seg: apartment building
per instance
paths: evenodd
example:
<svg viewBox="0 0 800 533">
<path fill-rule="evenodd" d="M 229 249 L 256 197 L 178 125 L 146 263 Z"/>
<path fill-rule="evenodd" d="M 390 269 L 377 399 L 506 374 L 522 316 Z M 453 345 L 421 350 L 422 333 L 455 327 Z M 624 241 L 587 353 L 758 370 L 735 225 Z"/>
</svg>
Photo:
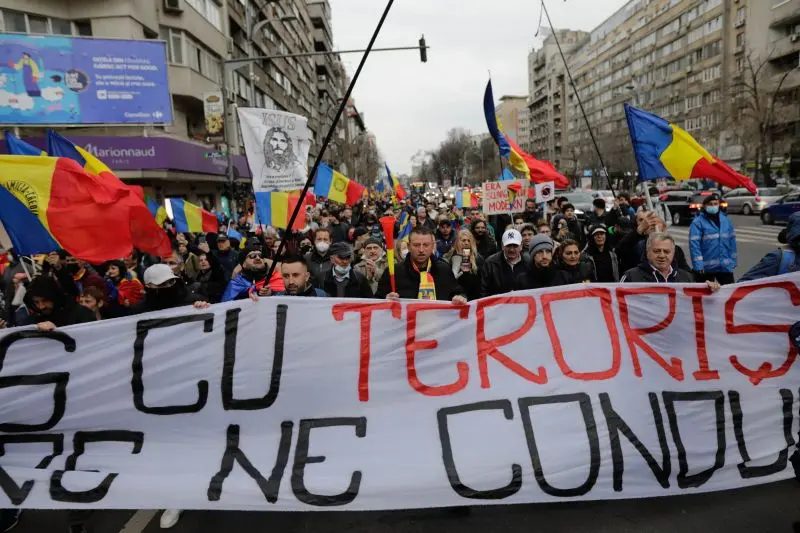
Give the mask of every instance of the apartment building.
<svg viewBox="0 0 800 533">
<path fill-rule="evenodd" d="M 566 137 L 567 119 L 567 104 L 568 87 L 566 70 L 553 35 L 548 35 L 544 40 L 541 48 L 531 51 L 528 58 L 529 86 L 527 132 L 524 136 L 528 144 L 521 144 L 522 148 L 539 158 L 550 161 L 558 168 L 562 168 L 562 152 Z M 571 54 L 583 43 L 587 36 L 587 32 L 568 30 L 556 30 L 559 44 L 566 55 Z"/>
<path fill-rule="evenodd" d="M 220 196 L 227 191 L 226 160 L 213 155 L 225 147 L 206 143 L 204 118 L 203 93 L 220 90 L 222 83 L 222 60 L 332 50 L 331 13 L 327 1 L 287 0 L 5 0 L 0 8 L 0 32 L 60 35 L 141 40 L 155 39 L 167 42 L 168 74 L 174 120 L 170 125 L 73 127 L 57 129 L 102 158 L 123 179 L 140 184 L 157 197 L 179 196 L 211 206 L 219 205 Z M 260 60 L 235 69 L 226 81 L 231 105 L 227 124 L 228 132 L 236 132 L 235 106 L 249 106 L 280 109 L 306 116 L 317 141 L 325 132 L 322 114 L 328 112 L 327 105 L 340 94 L 344 72 L 330 56 Z M 230 135 L 236 177 L 243 183 L 250 180 L 240 135 Z M 43 128 L 23 127 L 19 133 L 34 140 L 43 136 Z M 312 157 L 316 154 L 320 142 L 312 144 Z"/>
<path fill-rule="evenodd" d="M 499 98 L 500 103 L 496 106 L 495 110 L 497 118 L 503 129 L 504 133 L 516 143 L 519 143 L 520 129 L 520 114 L 527 104 L 527 96 L 504 95 Z"/>
<path fill-rule="evenodd" d="M 780 115 L 775 152 L 782 154 L 796 151 L 798 127 L 798 64 L 800 0 L 631 0 L 587 35 L 577 34 L 568 54 L 568 63 L 610 173 L 619 177 L 634 175 L 636 169 L 626 127 L 623 105 L 627 102 L 655 113 L 679 125 L 734 166 L 744 166 L 747 159 L 753 156 L 744 120 L 740 120 L 748 62 L 757 68 L 762 63 L 767 63 L 760 73 L 760 86 L 775 89 L 778 80 L 784 77 L 779 97 L 789 112 Z M 546 45 L 529 56 L 531 127 L 531 149 L 572 175 L 598 175 L 599 163 L 573 89 L 558 74 L 561 59 Z M 562 140 L 560 155 L 555 137 L 560 132 Z M 561 46 L 569 37 L 559 30 Z M 552 76 L 546 76 L 552 62 Z M 559 103 L 561 113 L 554 111 Z"/>
</svg>

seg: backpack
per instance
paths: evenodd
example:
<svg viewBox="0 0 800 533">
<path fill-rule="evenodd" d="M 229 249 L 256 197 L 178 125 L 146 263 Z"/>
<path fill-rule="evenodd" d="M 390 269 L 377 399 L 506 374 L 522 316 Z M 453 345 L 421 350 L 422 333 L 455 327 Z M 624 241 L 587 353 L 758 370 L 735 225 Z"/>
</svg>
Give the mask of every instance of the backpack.
<svg viewBox="0 0 800 533">
<path fill-rule="evenodd" d="M 785 274 L 791 272 L 795 270 L 794 265 L 796 258 L 796 253 L 792 250 L 787 250 L 781 249 L 781 256 L 778 270 L 777 275 Z"/>
</svg>

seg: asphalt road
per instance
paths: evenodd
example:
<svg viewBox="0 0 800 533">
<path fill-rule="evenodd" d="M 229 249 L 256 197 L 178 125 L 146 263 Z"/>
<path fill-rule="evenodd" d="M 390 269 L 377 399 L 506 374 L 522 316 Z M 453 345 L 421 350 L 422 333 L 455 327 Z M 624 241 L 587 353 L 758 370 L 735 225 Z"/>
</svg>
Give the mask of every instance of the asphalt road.
<svg viewBox="0 0 800 533">
<path fill-rule="evenodd" d="M 593 532 L 604 533 L 672 533 L 679 531 L 713 533 L 792 533 L 792 522 L 800 522 L 800 485 L 794 480 L 751 488 L 706 494 L 636 500 L 483 507 L 476 507 L 466 516 L 446 510 L 422 510 L 383 512 L 327 512 L 305 513 L 229 512 L 196 511 L 184 513 L 179 522 L 171 531 L 177 533 L 260 533 L 265 532 L 298 533 L 483 533 L 491 532 L 520 533 L 542 532 L 553 533 Z M 126 512 L 95 512 L 88 521 L 89 533 L 159 533 L 159 514 L 152 511 Z M 67 533 L 66 512 L 26 511 L 14 532 L 25 533 Z"/>
<path fill-rule="evenodd" d="M 473 533 L 499 532 L 516 533 L 546 532 L 671 533 L 678 531 L 701 531 L 705 533 L 749 533 L 792 532 L 792 522 L 800 522 L 800 484 L 790 481 L 739 490 L 697 495 L 637 500 L 486 507 L 475 507 L 469 515 L 460 515 L 444 510 L 424 510 L 358 513 L 353 512 L 275 513 L 188 511 L 171 531 L 178 533 L 266 532 L 295 533 Z M 777 238 L 781 226 L 763 226 L 758 218 L 733 215 L 732 219 L 737 232 L 739 266 L 736 271 L 737 278 L 778 245 Z M 159 513 L 155 511 L 106 511 L 93 513 L 88 523 L 90 533 L 154 533 L 159 531 Z M 67 516 L 65 512 L 25 511 L 15 531 L 21 533 L 67 533 Z M 688 227 L 671 227 L 670 231 L 688 255 Z"/>
<path fill-rule="evenodd" d="M 742 276 L 745 272 L 758 263 L 763 256 L 780 245 L 777 240 L 777 235 L 786 226 L 766 226 L 762 224 L 758 216 L 731 215 L 730 218 L 734 225 L 737 237 L 738 259 L 738 266 L 735 272 L 736 279 Z M 688 241 L 689 226 L 673 226 L 668 230 L 676 239 L 677 243 L 682 247 L 688 260 L 690 260 Z"/>
</svg>

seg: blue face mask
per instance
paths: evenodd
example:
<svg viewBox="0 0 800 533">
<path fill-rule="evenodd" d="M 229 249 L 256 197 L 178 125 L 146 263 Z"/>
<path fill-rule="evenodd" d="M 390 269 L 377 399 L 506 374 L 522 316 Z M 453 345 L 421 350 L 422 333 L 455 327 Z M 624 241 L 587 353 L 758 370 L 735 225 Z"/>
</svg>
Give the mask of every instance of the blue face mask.
<svg viewBox="0 0 800 533">
<path fill-rule="evenodd" d="M 705 208 L 705 210 L 708 214 L 715 215 L 719 213 L 719 206 L 709 206 Z"/>
</svg>

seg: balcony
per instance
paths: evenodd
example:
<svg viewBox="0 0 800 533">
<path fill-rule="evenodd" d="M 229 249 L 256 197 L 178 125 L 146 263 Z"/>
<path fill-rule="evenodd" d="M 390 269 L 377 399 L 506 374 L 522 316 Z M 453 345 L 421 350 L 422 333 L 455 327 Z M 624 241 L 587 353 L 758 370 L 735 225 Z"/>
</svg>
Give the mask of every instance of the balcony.
<svg viewBox="0 0 800 533">
<path fill-rule="evenodd" d="M 170 92 L 174 95 L 192 98 L 202 102 L 204 92 L 209 92 L 219 90 L 219 86 L 209 79 L 189 67 L 171 64 L 169 67 L 169 82 Z"/>
<path fill-rule="evenodd" d="M 781 92 L 788 91 L 800 87 L 800 69 L 797 68 L 792 70 L 782 83 L 781 88 Z M 786 73 L 783 74 L 777 74 L 773 76 L 773 80 L 777 85 Z"/>
<path fill-rule="evenodd" d="M 787 36 L 773 42 L 771 46 L 773 47 L 772 53 L 769 60 L 779 59 L 792 54 L 800 53 L 800 33 L 792 36 Z"/>
<path fill-rule="evenodd" d="M 772 8 L 772 11 L 770 27 L 775 28 L 795 23 L 800 22 L 800 0 L 788 0 L 787 2 L 778 5 Z"/>
</svg>

